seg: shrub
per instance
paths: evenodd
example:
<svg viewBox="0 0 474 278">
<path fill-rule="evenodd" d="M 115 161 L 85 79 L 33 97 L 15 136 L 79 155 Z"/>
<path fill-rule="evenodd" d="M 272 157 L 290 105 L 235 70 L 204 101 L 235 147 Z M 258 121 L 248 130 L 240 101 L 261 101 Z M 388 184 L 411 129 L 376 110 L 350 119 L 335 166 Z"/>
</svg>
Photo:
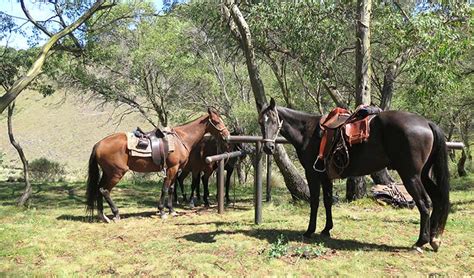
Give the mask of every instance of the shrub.
<svg viewBox="0 0 474 278">
<path fill-rule="evenodd" d="M 64 166 L 59 163 L 60 162 L 51 161 L 46 158 L 40 158 L 36 159 L 29 163 L 29 169 L 30 175 L 32 180 L 37 181 L 45 182 L 54 181 L 60 181 L 64 179 L 65 171 Z"/>
</svg>

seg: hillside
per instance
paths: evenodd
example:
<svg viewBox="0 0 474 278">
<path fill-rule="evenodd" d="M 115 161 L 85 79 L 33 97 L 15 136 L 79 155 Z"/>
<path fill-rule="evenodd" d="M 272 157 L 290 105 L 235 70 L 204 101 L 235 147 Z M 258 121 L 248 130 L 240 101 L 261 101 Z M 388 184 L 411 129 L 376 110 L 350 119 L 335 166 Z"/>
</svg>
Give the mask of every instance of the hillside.
<svg viewBox="0 0 474 278">
<path fill-rule="evenodd" d="M 64 93 L 58 92 L 54 95 L 45 98 L 36 92 L 24 92 L 17 100 L 13 123 L 15 139 L 20 142 L 29 161 L 37 158 L 44 157 L 65 164 L 70 179 L 83 178 L 92 146 L 107 135 L 117 132 L 130 131 L 139 126 L 146 130 L 151 129 L 150 125 L 137 114 L 128 115 L 122 122 L 117 123 L 119 113 L 111 106 L 98 108 L 96 103 L 86 102 L 76 97 L 70 96 L 66 97 Z M 0 153 L 4 154 L 2 167 L 11 169 L 0 172 L 0 180 L 4 179 L 13 174 L 12 168 L 21 168 L 21 162 L 15 149 L 11 145 L 7 136 L 6 111 L 0 117 L 1 124 L 0 129 Z"/>
</svg>

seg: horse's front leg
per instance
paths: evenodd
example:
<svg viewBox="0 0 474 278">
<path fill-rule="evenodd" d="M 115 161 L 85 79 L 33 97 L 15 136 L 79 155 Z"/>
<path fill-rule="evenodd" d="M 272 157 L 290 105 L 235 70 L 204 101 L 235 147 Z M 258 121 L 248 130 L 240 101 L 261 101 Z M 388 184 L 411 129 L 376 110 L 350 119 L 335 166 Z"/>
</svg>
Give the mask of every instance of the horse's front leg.
<svg viewBox="0 0 474 278">
<path fill-rule="evenodd" d="M 176 216 L 176 213 L 173 208 L 173 203 L 174 187 L 177 175 L 178 169 L 179 171 L 179 166 L 175 166 L 177 167 L 168 168 L 167 171 L 167 176 L 165 182 L 165 186 L 168 187 L 168 200 L 167 207 L 169 211 L 169 215 Z"/>
<path fill-rule="evenodd" d="M 322 179 L 322 183 L 323 199 L 326 215 L 326 223 L 325 228 L 321 231 L 321 235 L 330 237 L 330 231 L 333 227 L 332 213 L 333 193 L 333 189 L 332 182 L 329 178 L 325 177 L 323 178 Z"/>
<path fill-rule="evenodd" d="M 307 231 L 303 235 L 308 238 L 314 233 L 316 229 L 317 217 L 317 213 L 319 205 L 320 185 L 320 181 L 316 176 L 313 170 L 311 169 L 306 171 L 306 175 L 310 192 L 310 206 L 311 210 L 310 215 L 310 219 Z"/>
</svg>

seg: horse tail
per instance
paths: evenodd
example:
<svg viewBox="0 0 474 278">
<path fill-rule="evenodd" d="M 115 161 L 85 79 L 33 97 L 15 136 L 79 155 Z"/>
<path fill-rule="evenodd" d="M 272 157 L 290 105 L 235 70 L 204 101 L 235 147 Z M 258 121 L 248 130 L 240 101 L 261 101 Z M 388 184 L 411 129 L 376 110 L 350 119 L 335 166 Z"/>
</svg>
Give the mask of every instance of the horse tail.
<svg viewBox="0 0 474 278">
<path fill-rule="evenodd" d="M 94 214 L 94 211 L 97 205 L 97 201 L 100 193 L 99 190 L 99 181 L 100 175 L 99 168 L 96 155 L 97 143 L 93 148 L 90 156 L 89 163 L 88 171 L 87 188 L 86 192 L 87 204 L 87 214 L 92 215 Z"/>
<path fill-rule="evenodd" d="M 422 179 L 430 181 L 424 186 L 428 186 L 427 190 L 433 202 L 433 212 L 431 216 L 430 227 L 431 225 L 431 236 L 435 237 L 443 233 L 447 220 L 450 208 L 449 194 L 450 188 L 449 180 L 448 157 L 445 137 L 442 131 L 438 126 L 431 122 L 428 124 L 432 130 L 434 138 L 433 147 L 428 161 L 425 165 Z M 434 184 L 429 176 L 429 169 L 431 168 L 436 184 Z"/>
</svg>

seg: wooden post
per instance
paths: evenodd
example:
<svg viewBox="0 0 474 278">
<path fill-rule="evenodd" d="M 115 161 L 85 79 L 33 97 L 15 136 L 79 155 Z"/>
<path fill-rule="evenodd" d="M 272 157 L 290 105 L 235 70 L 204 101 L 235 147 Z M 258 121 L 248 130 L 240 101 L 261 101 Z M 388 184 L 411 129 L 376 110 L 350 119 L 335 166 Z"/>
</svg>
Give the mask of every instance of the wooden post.
<svg viewBox="0 0 474 278">
<path fill-rule="evenodd" d="M 223 214 L 224 210 L 224 166 L 225 162 L 222 158 L 218 163 L 218 170 L 217 174 L 218 180 L 218 212 L 219 214 Z"/>
<path fill-rule="evenodd" d="M 272 155 L 267 155 L 267 164 L 266 189 L 266 202 L 270 202 L 271 200 L 271 169 L 272 159 Z"/>
<path fill-rule="evenodd" d="M 262 220 L 262 185 L 262 170 L 261 172 L 262 164 L 262 153 L 261 148 L 262 144 L 259 140 L 256 144 L 256 150 L 255 173 L 255 194 L 254 198 L 255 202 L 255 224 L 261 224 Z"/>
</svg>

